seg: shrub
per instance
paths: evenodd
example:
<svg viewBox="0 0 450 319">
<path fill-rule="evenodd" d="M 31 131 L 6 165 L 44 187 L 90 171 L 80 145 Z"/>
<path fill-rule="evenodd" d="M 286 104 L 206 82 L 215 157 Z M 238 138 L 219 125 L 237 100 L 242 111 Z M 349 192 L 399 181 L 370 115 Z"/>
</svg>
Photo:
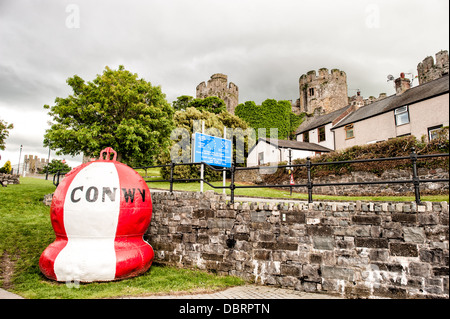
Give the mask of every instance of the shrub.
<svg viewBox="0 0 450 319">
<path fill-rule="evenodd" d="M 335 162 L 362 159 L 369 159 L 395 157 L 403 157 L 410 156 L 412 146 L 418 155 L 445 153 L 449 153 L 449 141 L 448 136 L 445 132 L 428 143 L 420 142 L 413 136 L 401 137 L 382 142 L 371 144 L 354 146 L 343 150 L 332 152 L 311 158 L 311 162 L 316 163 Z M 313 166 L 311 169 L 312 175 L 318 177 L 329 175 L 341 175 L 348 174 L 355 171 L 366 171 L 380 176 L 384 171 L 392 169 L 411 169 L 411 162 L 409 158 L 404 160 L 355 163 L 352 164 L 348 163 Z M 449 157 L 435 157 L 437 158 L 418 159 L 417 164 L 417 168 L 443 168 L 448 169 L 449 165 Z M 275 174 L 264 176 L 264 182 L 272 184 L 279 183 L 288 179 L 285 168 L 279 168 Z M 307 178 L 307 172 L 304 167 L 296 167 L 293 171 L 295 178 Z M 292 164 L 305 164 L 307 159 L 295 159 Z"/>
<path fill-rule="evenodd" d="M 10 174 L 12 169 L 11 164 L 11 163 L 8 159 L 8 162 L 7 160 L 2 168 L 0 168 L 0 173 L 3 173 Z"/>
</svg>

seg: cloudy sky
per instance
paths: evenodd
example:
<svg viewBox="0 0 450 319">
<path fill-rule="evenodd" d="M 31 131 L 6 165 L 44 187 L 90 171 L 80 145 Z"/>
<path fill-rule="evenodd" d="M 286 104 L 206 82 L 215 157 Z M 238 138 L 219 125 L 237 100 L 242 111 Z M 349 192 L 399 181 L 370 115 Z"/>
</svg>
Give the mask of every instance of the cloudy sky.
<svg viewBox="0 0 450 319">
<path fill-rule="evenodd" d="M 127 0 L 0 0 L 0 118 L 15 125 L 6 142 L 6 150 L 1 152 L 0 167 L 7 160 L 18 164 L 20 145 L 23 145 L 21 163 L 25 153 L 47 158 L 48 150 L 43 147 L 43 137 L 50 119 L 42 105 L 53 105 L 55 98 L 72 94 L 65 80 L 76 74 L 90 82 L 108 66 L 114 69 L 121 65 L 155 85 L 160 85 L 170 103 L 181 95 L 195 96 L 195 88 L 201 81 L 207 81 L 213 73 L 223 73 L 239 87 L 239 103 L 251 100 L 259 104 L 267 98 L 295 100 L 299 97 L 298 80 L 302 74 L 324 67 L 330 69 L 337 68 L 347 72 L 348 95 L 355 95 L 357 88 L 366 97 L 384 92 L 390 95 L 394 93 L 393 82 L 387 82 L 387 74 L 397 77 L 401 72 L 417 74 L 417 64 L 426 57 L 449 48 L 449 0 L 443 0 L 370 0 L 276 0 Z M 50 158 L 65 158 L 73 167 L 81 163 L 81 157 L 56 156 L 52 150 Z"/>
</svg>

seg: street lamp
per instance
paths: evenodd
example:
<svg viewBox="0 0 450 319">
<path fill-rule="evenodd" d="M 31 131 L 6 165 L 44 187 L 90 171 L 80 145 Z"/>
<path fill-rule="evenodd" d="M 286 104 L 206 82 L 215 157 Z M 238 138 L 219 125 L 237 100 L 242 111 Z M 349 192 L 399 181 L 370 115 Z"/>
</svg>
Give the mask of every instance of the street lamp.
<svg viewBox="0 0 450 319">
<path fill-rule="evenodd" d="M 50 151 L 50 147 L 49 145 L 49 150 L 47 163 L 46 170 L 46 175 L 45 180 L 48 180 L 48 175 L 49 171 L 48 173 L 49 167 Z"/>
<path fill-rule="evenodd" d="M 20 175 L 20 162 L 22 149 L 23 145 L 20 145 L 19 161 L 18 168 L 18 175 Z"/>
</svg>

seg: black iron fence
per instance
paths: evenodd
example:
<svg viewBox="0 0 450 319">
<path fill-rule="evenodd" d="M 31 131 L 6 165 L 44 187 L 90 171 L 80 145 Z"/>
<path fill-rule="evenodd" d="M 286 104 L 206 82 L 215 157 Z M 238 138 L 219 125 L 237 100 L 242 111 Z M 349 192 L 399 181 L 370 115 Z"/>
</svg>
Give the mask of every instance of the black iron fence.
<svg viewBox="0 0 450 319">
<path fill-rule="evenodd" d="M 193 163 L 171 163 L 163 165 L 159 165 L 136 167 L 132 169 L 144 169 L 170 167 L 170 177 L 166 179 L 144 180 L 148 183 L 157 182 L 169 182 L 170 187 L 168 191 L 173 192 L 173 184 L 179 182 L 203 182 L 215 189 L 230 189 L 230 202 L 234 204 L 235 192 L 236 189 L 252 188 L 291 188 L 306 188 L 308 195 L 308 202 L 313 203 L 313 191 L 314 187 L 327 186 L 340 186 L 363 185 L 386 184 L 413 184 L 415 197 L 415 203 L 421 204 L 420 193 L 420 184 L 423 183 L 449 182 L 449 179 L 435 178 L 437 179 L 420 179 L 418 175 L 417 162 L 418 159 L 423 159 L 439 157 L 449 157 L 449 153 L 422 155 L 418 155 L 413 147 L 409 156 L 353 160 L 330 162 L 325 162 L 313 163 L 308 156 L 305 164 L 292 164 L 272 166 L 254 167 L 237 167 L 233 162 L 230 168 L 215 167 L 203 162 Z M 386 161 L 398 161 L 401 160 L 410 160 L 412 173 L 412 179 L 356 182 L 318 183 L 314 183 L 311 170 L 315 166 L 347 164 Z M 297 167 L 305 167 L 307 175 L 307 182 L 302 184 L 291 184 L 293 185 L 279 184 L 249 185 L 236 185 L 235 180 L 236 171 L 244 170 L 269 169 L 288 168 L 292 170 Z M 191 165 L 203 165 L 217 172 L 229 172 L 231 179 L 229 185 L 221 186 L 215 186 L 203 178 L 196 178 L 182 179 L 174 178 L 174 170 L 176 166 Z M 53 182 L 57 187 L 61 176 L 65 175 L 58 172 L 53 178 Z"/>
</svg>

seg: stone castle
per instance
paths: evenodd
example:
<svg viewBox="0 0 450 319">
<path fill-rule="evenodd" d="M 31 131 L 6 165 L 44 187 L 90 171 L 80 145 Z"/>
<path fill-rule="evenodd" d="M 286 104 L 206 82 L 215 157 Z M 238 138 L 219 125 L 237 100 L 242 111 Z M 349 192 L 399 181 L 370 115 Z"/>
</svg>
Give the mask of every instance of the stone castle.
<svg viewBox="0 0 450 319">
<path fill-rule="evenodd" d="M 317 115 L 330 113 L 348 105 L 352 105 L 358 107 L 364 106 L 387 97 L 387 93 L 380 93 L 378 97 L 371 96 L 367 98 L 363 98 L 359 89 L 354 96 L 348 96 L 347 77 L 344 71 L 337 69 L 332 69 L 322 68 L 317 71 L 312 70 L 300 76 L 299 81 L 299 98 L 292 105 L 292 110 L 296 115 L 304 112 Z M 198 85 L 196 89 L 196 98 L 205 98 L 211 96 L 216 96 L 224 100 L 227 106 L 227 111 L 233 114 L 235 109 L 238 104 L 238 87 L 232 82 L 228 83 L 227 75 L 218 73 L 212 75 L 210 79 L 207 83 L 203 82 Z M 436 59 L 430 56 L 427 57 L 421 62 L 417 66 L 419 85 L 436 79 L 448 73 L 449 69 L 449 56 L 447 50 L 442 50 L 436 54 Z M 394 82 L 397 95 L 410 87 L 411 82 L 403 73 Z"/>
<path fill-rule="evenodd" d="M 228 113 L 234 114 L 235 109 L 238 104 L 239 91 L 237 86 L 233 82 L 228 83 L 227 75 L 218 73 L 217 74 L 213 74 L 206 84 L 205 82 L 201 82 L 196 88 L 196 98 L 204 98 L 212 96 L 218 97 L 224 101 L 226 105 Z"/>
<path fill-rule="evenodd" d="M 315 70 L 310 71 L 300 77 L 299 82 L 299 93 L 300 91 L 299 106 L 301 112 L 312 113 L 317 108 L 322 108 L 325 113 L 328 113 L 336 110 L 348 105 L 347 78 L 345 72 L 337 69 L 332 69 L 330 73 L 327 68 L 322 68 L 318 70 L 318 76 Z"/>
<path fill-rule="evenodd" d="M 448 51 L 444 50 L 439 51 L 441 52 L 436 53 L 436 64 L 434 60 L 431 56 L 426 57 L 423 61 L 419 63 L 417 67 L 419 84 L 422 84 L 436 79 L 441 77 L 445 74 L 448 74 L 449 70 L 449 58 Z"/>
<path fill-rule="evenodd" d="M 371 96 L 368 98 L 363 98 L 358 90 L 356 95 L 349 97 L 347 90 L 347 81 L 345 72 L 337 69 L 332 69 L 330 73 L 325 67 L 318 70 L 318 74 L 313 70 L 302 75 L 299 80 L 299 87 L 300 97 L 292 107 L 293 111 L 298 114 L 302 112 L 320 114 L 327 114 L 349 105 L 360 107 L 382 99 L 387 97 L 386 93 L 380 93 L 378 98 Z M 448 51 L 442 50 L 436 54 L 436 61 L 431 56 L 427 57 L 421 62 L 417 66 L 419 85 L 439 78 L 448 73 L 449 69 L 449 58 Z M 404 72 L 394 81 L 396 94 L 400 94 L 409 88 L 411 84 L 410 79 L 406 78 Z"/>
<path fill-rule="evenodd" d="M 40 158 L 38 158 L 38 156 L 29 155 L 25 155 L 24 158 L 24 164 L 23 171 L 29 173 L 37 173 L 40 171 L 42 171 L 45 166 L 49 163 L 48 159 Z"/>
</svg>

